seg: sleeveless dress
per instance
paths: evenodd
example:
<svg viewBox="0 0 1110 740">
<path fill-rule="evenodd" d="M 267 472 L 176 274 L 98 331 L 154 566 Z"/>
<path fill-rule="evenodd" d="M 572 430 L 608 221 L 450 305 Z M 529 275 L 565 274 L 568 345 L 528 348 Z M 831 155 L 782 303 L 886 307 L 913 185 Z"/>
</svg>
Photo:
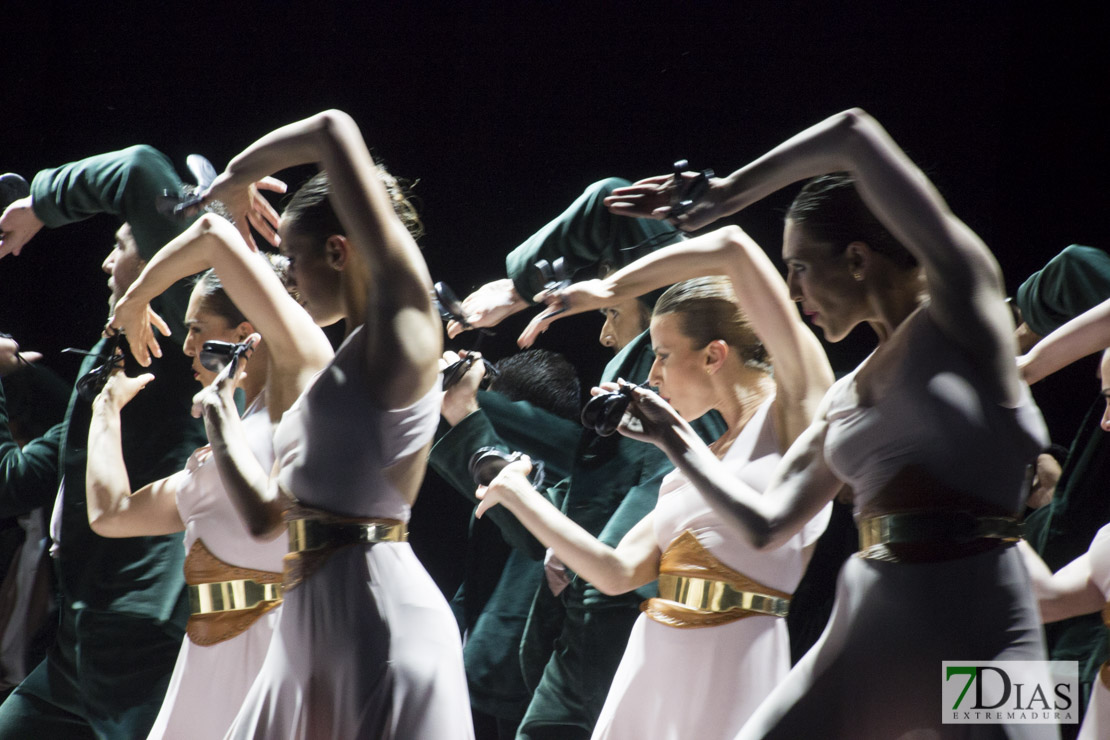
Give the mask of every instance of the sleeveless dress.
<svg viewBox="0 0 1110 740">
<path fill-rule="evenodd" d="M 288 738 L 443 740 L 473 737 L 458 628 L 444 598 L 407 543 L 382 543 L 341 547 L 299 585 L 285 591 L 282 616 L 261 671 L 227 737 L 284 740 Z M 369 391 L 374 380 L 367 377 L 365 335 L 361 327 L 352 332 L 334 358 L 283 416 L 275 435 L 281 489 L 295 496 L 300 505 L 342 516 L 409 520 L 409 505 L 389 479 L 389 466 L 411 455 L 425 455 L 439 420 L 440 392 L 437 385 L 408 409 L 384 410 L 376 407 Z"/>
<path fill-rule="evenodd" d="M 258 618 L 245 632 L 213 645 L 198 645 L 187 637 L 183 641 L 166 696 L 149 737 L 170 740 L 222 737 L 235 717 L 262 664 L 281 609 L 277 607 Z M 244 526 L 222 484 L 210 448 L 206 446 L 195 451 L 187 462 L 177 493 L 178 510 L 185 527 L 184 545 L 187 553 L 199 540 L 213 554 L 223 561 L 240 567 L 280 573 L 285 549 L 283 537 L 267 543 L 255 540 Z M 264 469 L 269 470 L 274 462 L 272 428 L 263 393 L 258 396 L 242 416 L 242 426 L 250 449 Z"/>
<path fill-rule="evenodd" d="M 1051 738 L 1059 736 L 1051 725 L 959 725 L 942 723 L 942 661 L 1046 660 L 1043 635 L 1027 572 L 1016 548 L 1007 547 L 941 562 L 896 562 L 850 557 L 840 573 L 833 613 L 823 635 L 747 723 L 738 738 L 846 738 Z M 912 351 L 893 369 L 889 389 L 871 407 L 861 404 L 856 387 L 858 369 L 835 383 L 829 391 L 824 457 L 836 475 L 853 487 L 856 516 L 897 473 L 917 467 L 947 488 L 967 492 L 968 499 L 1016 513 L 1024 503 L 1026 469 L 1048 442 L 1043 421 L 1027 390 L 1020 406 L 1008 409 L 987 401 L 977 373 L 960 348 L 945 337 L 923 308 L 913 313 L 897 331 L 910 333 Z"/>
<path fill-rule="evenodd" d="M 1110 680 L 1110 667 L 1104 664 L 1093 686 L 1090 700 L 1079 736 L 1079 740 L 1100 740 L 1110 733 L 1110 689 L 1105 681 Z M 1110 525 L 1106 525 L 1099 530 L 1088 550 L 1091 572 L 1091 579 L 1097 586 L 1108 603 L 1102 614 L 1105 622 L 1110 626 Z"/>
<path fill-rule="evenodd" d="M 724 624 L 694 628 L 669 627 L 642 613 L 633 627 L 627 647 L 593 733 L 594 740 L 708 740 L 732 738 L 770 690 L 786 676 L 790 668 L 790 645 L 784 618 L 755 614 Z M 654 513 L 654 530 L 661 552 L 688 530 L 721 563 L 772 589 L 792 594 L 804 572 L 802 548 L 817 540 L 827 524 L 830 510 L 828 506 L 782 547 L 762 553 L 750 547 L 717 514 L 681 472 L 675 470 L 664 479 Z M 729 471 L 757 491 L 764 491 L 781 458 L 771 413 L 772 399 L 763 404 L 737 437 L 722 460 Z"/>
</svg>

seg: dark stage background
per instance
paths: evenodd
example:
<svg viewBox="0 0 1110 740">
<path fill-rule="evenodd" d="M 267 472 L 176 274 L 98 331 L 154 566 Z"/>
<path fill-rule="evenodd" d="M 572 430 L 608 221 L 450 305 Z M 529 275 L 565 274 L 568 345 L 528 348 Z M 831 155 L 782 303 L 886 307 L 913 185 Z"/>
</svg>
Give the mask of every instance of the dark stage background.
<svg viewBox="0 0 1110 740">
<path fill-rule="evenodd" d="M 1102 4 L 1039 4 L 1004 1 L 831 3 L 791 0 L 726 3 L 361 3 L 277 2 L 175 3 L 138 11 L 112 3 L 39 2 L 5 6 L 0 121 L 0 170 L 24 173 L 142 141 L 167 152 L 182 169 L 188 152 L 204 152 L 218 167 L 253 139 L 275 127 L 332 106 L 353 114 L 371 145 L 397 175 L 415 178 L 428 233 L 423 242 L 432 273 L 463 292 L 504 273 L 503 254 L 561 209 L 590 182 L 615 173 L 632 179 L 665 172 L 676 157 L 724 174 L 832 112 L 858 105 L 875 115 L 916 161 L 926 168 L 955 211 L 994 248 L 1011 289 L 1069 242 L 1109 247 L 1106 122 L 1108 11 Z M 116 225 L 108 218 L 37 236 L 21 256 L 0 261 L 0 328 L 46 354 L 45 363 L 71 378 L 78 361 L 57 353 L 65 345 L 91 345 L 105 319 L 106 277 L 99 270 Z M 457 555 L 470 507 L 431 475 L 413 520 L 413 542 L 444 589 L 453 590 L 463 564 Z M 1097 390 L 1093 360 L 1036 389 L 1056 441 L 1066 443 Z M 571 353 L 586 380 L 596 378 L 608 353 L 596 345 L 600 316 L 558 323 L 540 345 Z M 793 188 L 735 218 L 777 258 L 781 241 L 781 215 Z M 829 352 L 840 371 L 869 351 L 874 339 L 863 330 Z M 516 316 L 486 347 L 495 357 L 510 351 L 524 319 Z M 293 187 L 311 172 L 306 168 L 288 179 Z"/>
</svg>

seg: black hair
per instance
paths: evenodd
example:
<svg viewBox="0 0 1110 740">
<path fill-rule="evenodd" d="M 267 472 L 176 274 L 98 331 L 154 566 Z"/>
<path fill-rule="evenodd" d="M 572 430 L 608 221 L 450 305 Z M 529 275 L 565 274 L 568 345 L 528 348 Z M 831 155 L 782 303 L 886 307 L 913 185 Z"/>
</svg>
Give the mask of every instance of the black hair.
<svg viewBox="0 0 1110 740">
<path fill-rule="evenodd" d="M 210 268 L 196 277 L 194 285 L 201 297 L 204 310 L 219 316 L 226 320 L 230 327 L 235 327 L 248 320 L 228 295 L 216 271 Z M 289 290 L 287 277 L 288 269 L 288 259 L 283 256 L 266 252 L 259 252 L 257 256 L 265 261 Z"/>
<path fill-rule="evenodd" d="M 321 243 L 334 234 L 346 236 L 346 232 L 329 199 L 330 185 L 326 171 L 321 171 L 304 183 L 291 198 L 283 213 L 283 219 L 289 223 L 290 228 L 304 234 Z M 415 240 L 423 234 L 423 225 L 407 192 L 407 186 L 390 174 L 383 165 L 375 163 L 378 175 L 389 195 L 396 214 Z"/>
<path fill-rule="evenodd" d="M 525 401 L 568 420 L 577 421 L 580 415 L 580 383 L 574 366 L 561 354 L 541 349 L 535 349 L 517 353 L 501 359 L 495 365 L 500 374 L 491 385 L 491 389 L 500 393 L 512 401 Z"/>
<path fill-rule="evenodd" d="M 230 327 L 235 327 L 247 320 L 245 316 L 229 297 L 214 269 L 209 269 L 197 277 L 195 287 L 202 299 L 204 310 L 219 316 L 226 320 Z"/>
<path fill-rule="evenodd" d="M 804 229 L 806 235 L 816 241 L 829 245 L 838 253 L 843 252 L 851 242 L 865 242 L 871 250 L 888 258 L 897 266 L 906 269 L 917 267 L 917 258 L 899 242 L 874 215 L 860 197 L 852 177 L 845 171 L 814 177 L 806 183 L 787 211 L 786 218 Z"/>
</svg>

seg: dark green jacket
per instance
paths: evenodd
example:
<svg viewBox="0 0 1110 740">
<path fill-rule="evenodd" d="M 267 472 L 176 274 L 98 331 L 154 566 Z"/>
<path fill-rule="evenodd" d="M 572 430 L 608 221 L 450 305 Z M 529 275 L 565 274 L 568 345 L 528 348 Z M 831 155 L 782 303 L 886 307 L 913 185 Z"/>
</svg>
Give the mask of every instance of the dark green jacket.
<svg viewBox="0 0 1110 740">
<path fill-rule="evenodd" d="M 33 211 L 45 225 L 53 228 L 77 222 L 102 213 L 113 215 L 130 225 L 142 258 L 147 261 L 163 246 L 181 233 L 187 224 L 161 215 L 155 210 L 156 198 L 166 192 L 177 194 L 184 185 L 167 157 L 149 145 L 136 145 L 125 149 L 94 156 L 56 168 L 43 170 L 36 174 L 31 183 Z M 180 345 L 184 340 L 183 319 L 189 296 L 189 285 L 183 281 L 152 302 L 153 307 L 171 326 L 173 339 Z"/>
<path fill-rule="evenodd" d="M 534 595 L 543 582 L 543 546 L 503 507 L 495 507 L 481 520 L 471 518 L 463 583 L 451 604 L 466 635 L 464 659 L 472 707 L 486 714 L 519 722 L 532 696 L 520 668 L 519 646 Z M 505 451 L 521 451 L 544 463 L 546 484 L 556 483 L 544 491 L 550 495 L 569 474 L 581 426 L 524 402 L 511 402 L 496 392 L 479 392 L 480 409 L 452 428 L 444 424 L 430 455 L 430 466 L 461 493 L 475 504 L 475 487 L 467 467 L 473 451 L 485 446 L 495 446 Z M 490 421 L 490 414 L 504 421 L 497 433 Z"/>
<path fill-rule="evenodd" d="M 1110 478 L 1110 435 L 1098 426 L 1107 402 L 1100 396 L 1094 399 L 1070 446 L 1052 502 L 1030 514 L 1025 520 L 1026 538 L 1054 572 L 1086 551 L 1098 530 L 1110 520 L 1110 499 L 1106 494 L 1106 483 Z M 1110 298 L 1110 254 L 1095 248 L 1071 244 L 1019 287 L 1015 299 L 1027 324 L 1037 334 L 1046 335 L 1071 319 Z M 1087 704 L 1093 682 L 1098 680 L 1099 668 L 1108 658 L 1106 630 L 1098 613 L 1044 625 L 1051 660 L 1079 661 L 1082 705 Z"/>
<path fill-rule="evenodd" d="M 67 411 L 56 470 L 65 488 L 60 547 L 55 560 L 64 607 L 77 609 L 88 608 L 165 621 L 171 620 L 182 632 L 187 615 L 182 569 L 184 555 L 181 535 L 119 539 L 102 538 L 90 531 L 85 500 L 85 465 L 91 406 L 73 394 Z M 56 227 L 100 213 L 110 213 L 130 224 L 141 255 L 147 258 L 182 231 L 186 224 L 163 217 L 155 209 L 155 198 L 166 190 L 177 194 L 183 185 L 167 157 L 148 146 L 135 146 L 37 173 L 31 187 L 34 211 L 47 226 Z M 191 398 L 196 391 L 189 360 L 181 353 L 179 344 L 164 343 L 164 358 L 154 360 L 149 370 L 156 378 L 122 412 L 123 451 L 132 490 L 181 470 L 192 451 L 206 442 L 202 425 L 190 416 Z M 190 287 L 182 280 L 154 302 L 154 308 L 171 325 L 173 341 L 180 344 L 184 339 L 183 317 Z M 5 486 L 13 496 L 32 487 L 41 498 L 44 484 L 41 475 L 27 481 L 8 480 Z M 81 367 L 82 375 L 104 359 L 88 357 Z M 139 369 L 127 353 L 127 374 L 136 374 Z M 102 352 L 106 341 L 99 341 L 93 351 Z"/>
<path fill-rule="evenodd" d="M 31 441 L 21 450 L 12 438 L 9 427 L 9 419 L 4 388 L 0 383 L 0 519 L 22 515 L 41 507 L 51 508 L 57 493 L 58 481 L 58 464 L 61 445 L 65 429 L 64 424 L 58 424 L 51 428 L 41 437 Z"/>
<path fill-rule="evenodd" d="M 541 259 L 552 262 L 562 256 L 566 268 L 577 280 L 597 277 L 600 267 L 619 268 L 656 249 L 681 239 L 683 235 L 664 221 L 613 216 L 604 208 L 603 201 L 614 189 L 632 184 L 626 179 L 608 178 L 592 184 L 559 216 L 548 223 L 506 256 L 507 275 L 512 279 L 519 295 L 529 302 L 543 287 L 540 275 L 533 265 Z"/>
</svg>

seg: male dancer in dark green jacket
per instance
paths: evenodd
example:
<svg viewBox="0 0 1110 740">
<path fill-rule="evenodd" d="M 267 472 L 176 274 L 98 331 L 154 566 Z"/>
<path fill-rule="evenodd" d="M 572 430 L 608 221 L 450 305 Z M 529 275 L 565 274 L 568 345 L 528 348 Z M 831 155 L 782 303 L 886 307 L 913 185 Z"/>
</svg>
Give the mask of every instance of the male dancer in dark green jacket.
<svg viewBox="0 0 1110 740">
<path fill-rule="evenodd" d="M 1106 407 L 1106 399 L 1101 393 L 1094 398 L 1070 445 L 1052 501 L 1028 515 L 1025 520 L 1025 538 L 1054 572 L 1086 552 L 1098 530 L 1110 520 L 1110 500 L 1106 495 L 1106 482 L 1110 476 L 1110 434 L 1101 428 L 1100 422 Z M 1017 330 L 1018 343 L 1024 351 L 1066 322 L 1110 298 L 1110 254 L 1094 247 L 1070 245 L 1022 283 L 1013 299 L 1023 319 Z M 1100 668 L 1108 657 L 1106 629 L 1098 612 L 1044 625 L 1051 660 L 1079 661 L 1080 708 L 1087 706 L 1094 681 L 1098 681 Z M 1079 725 L 1066 725 L 1061 731 L 1064 738 L 1075 736 Z"/>
<path fill-rule="evenodd" d="M 654 584 L 624 595 L 607 597 L 570 571 L 569 582 L 557 596 L 545 582 L 535 591 L 520 655 L 525 681 L 535 689 L 516 736 L 532 740 L 589 738 L 643 600 L 655 595 Z M 650 250 L 673 242 L 681 236 L 664 222 L 611 216 L 601 203 L 605 196 L 628 181 L 613 178 L 594 184 L 562 214 L 510 253 L 506 260 L 508 277 L 478 289 L 488 303 L 499 306 L 498 320 L 531 304 L 530 298 L 541 289 L 534 263 L 564 257 L 569 272 L 596 276 L 598 269 L 619 267 Z M 605 543 L 613 546 L 655 506 L 661 479 L 673 466 L 658 448 L 617 435 L 604 438 L 584 429 L 579 435 L 567 479 L 548 490 L 564 513 Z M 518 449 L 542 460 L 552 441 L 543 423 L 522 423 L 521 410 L 482 398 L 480 410 L 461 420 L 433 449 L 432 464 L 459 488 L 475 488 L 467 482 L 465 462 L 477 447 L 491 445 Z M 620 317 L 609 313 L 601 343 L 619 350 L 604 372 L 602 382 L 623 378 L 636 383 L 646 379 L 654 358 L 646 330 L 648 311 L 630 305 Z M 510 515 L 497 521 L 507 540 L 541 558 L 545 549 Z M 696 426 L 705 440 L 713 440 L 725 430 L 718 416 L 708 414 Z M 624 332 L 610 330 L 618 322 Z"/>
<path fill-rule="evenodd" d="M 62 426 L 53 480 L 43 474 L 42 464 L 21 465 L 19 450 L 1 439 L 0 505 L 54 506 L 51 532 L 61 611 L 58 638 L 45 659 L 0 707 L 0 738 L 134 738 L 146 736 L 161 704 L 183 635 L 187 612 L 182 570 L 184 554 L 180 535 L 119 539 L 100 538 L 88 526 L 85 498 L 85 454 L 92 407 L 74 391 Z M 113 214 L 125 222 L 104 265 L 114 304 L 150 257 L 188 225 L 156 212 L 156 198 L 164 193 L 179 194 L 183 185 L 166 156 L 149 147 L 136 146 L 37 173 L 28 199 L 11 204 L 0 220 L 0 256 L 18 252 L 42 226 L 57 227 L 101 213 Z M 194 383 L 189 361 L 177 345 L 164 343 L 164 353 L 149 369 L 157 379 L 123 411 L 123 451 L 133 489 L 180 470 L 191 452 L 204 443 L 203 427 L 189 415 Z M 182 321 L 190 287 L 181 282 L 161 297 L 153 308 L 170 323 L 174 342 L 184 341 Z M 81 375 L 109 359 L 112 341 L 101 340 L 81 366 Z"/>
</svg>

